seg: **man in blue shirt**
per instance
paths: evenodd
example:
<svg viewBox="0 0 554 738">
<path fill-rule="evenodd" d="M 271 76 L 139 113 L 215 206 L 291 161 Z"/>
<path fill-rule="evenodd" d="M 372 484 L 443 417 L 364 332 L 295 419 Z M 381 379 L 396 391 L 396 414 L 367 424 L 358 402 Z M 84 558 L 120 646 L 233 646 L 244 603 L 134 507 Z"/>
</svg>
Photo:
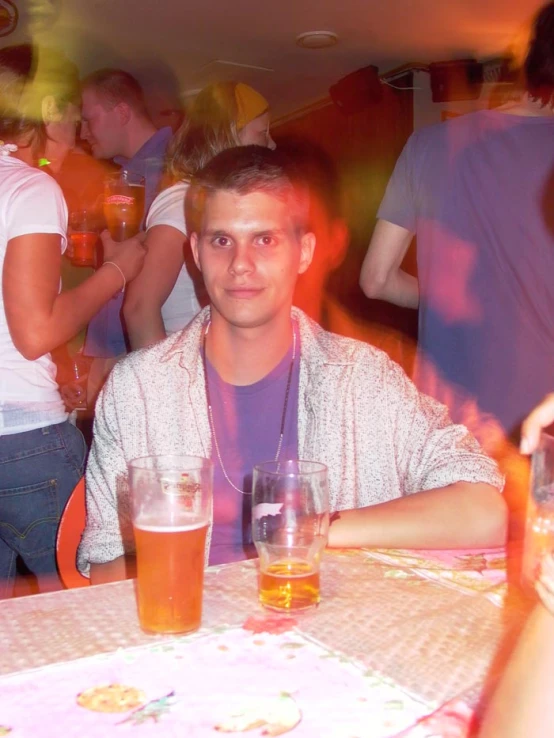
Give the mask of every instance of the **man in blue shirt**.
<svg viewBox="0 0 554 738">
<path fill-rule="evenodd" d="M 123 169 L 145 178 L 145 206 L 144 221 L 149 208 L 159 189 L 165 153 L 172 134 L 171 128 L 165 127 L 157 130 L 147 114 L 142 88 L 134 77 L 123 70 L 108 68 L 96 71 L 84 79 L 82 85 L 82 112 L 81 135 L 89 144 L 95 159 L 111 159 Z M 89 379 L 89 401 L 97 393 L 103 378 L 110 370 L 116 358 L 127 351 L 125 337 L 120 315 L 123 299 L 123 293 L 109 302 L 93 319 L 89 325 L 84 352 L 100 360 L 95 363 Z"/>
</svg>

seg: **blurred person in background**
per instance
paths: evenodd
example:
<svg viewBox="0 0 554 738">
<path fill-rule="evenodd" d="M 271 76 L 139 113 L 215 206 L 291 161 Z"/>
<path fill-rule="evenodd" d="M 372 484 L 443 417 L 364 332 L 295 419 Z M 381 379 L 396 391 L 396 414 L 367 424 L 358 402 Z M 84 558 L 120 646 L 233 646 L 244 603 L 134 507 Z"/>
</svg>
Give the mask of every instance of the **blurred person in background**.
<svg viewBox="0 0 554 738">
<path fill-rule="evenodd" d="M 117 165 L 135 175 L 145 177 L 145 217 L 159 189 L 165 154 L 173 132 L 169 126 L 158 130 L 148 116 L 143 91 L 137 80 L 129 73 L 120 69 L 106 68 L 95 71 L 82 81 L 81 137 L 88 143 L 95 158 L 112 161 Z M 91 322 L 88 328 L 84 349 L 85 354 L 94 358 L 89 374 L 88 402 L 91 407 L 106 377 L 118 358 L 127 352 L 126 332 L 121 317 L 123 298 L 122 292 L 117 298 L 108 302 L 105 307 Z"/>
<path fill-rule="evenodd" d="M 59 518 L 72 491 L 83 472 L 85 445 L 81 433 L 70 424 L 56 382 L 56 369 L 49 352 L 72 338 L 109 299 L 140 271 L 145 251 L 138 237 L 115 246 L 106 232 L 103 237 L 107 261 L 90 279 L 72 291 L 60 293 L 61 256 L 66 247 L 67 207 L 57 182 L 36 168 L 51 134 L 58 137 L 62 128 L 69 147 L 75 132 L 79 101 L 79 87 L 75 67 L 56 51 L 42 48 L 29 55 L 29 47 L 9 47 L 0 51 L 0 265 L 2 273 L 0 304 L 0 598 L 11 595 L 18 556 L 29 571 L 38 577 L 41 589 L 60 586 L 56 573 L 55 542 Z"/>
<path fill-rule="evenodd" d="M 166 165 L 167 179 L 171 186 L 161 192 L 151 206 L 146 223 L 148 253 L 143 272 L 127 291 L 123 311 L 132 349 L 137 349 L 160 341 L 169 334 L 182 329 L 199 311 L 203 290 L 201 277 L 190 256 L 185 219 L 185 198 L 192 176 L 219 152 L 232 147 L 251 144 L 275 148 L 269 130 L 270 115 L 268 101 L 254 89 L 242 83 L 225 82 L 209 85 L 198 94 L 187 113 L 186 119 L 169 146 Z"/>
<path fill-rule="evenodd" d="M 474 402 L 480 411 L 497 420 L 505 433 L 516 441 L 522 420 L 550 389 L 554 351 L 554 233 L 553 225 L 554 121 L 554 2 L 542 8 L 535 21 L 523 69 L 523 90 L 518 99 L 493 110 L 483 110 L 416 131 L 409 140 L 398 161 L 378 213 L 378 220 L 362 269 L 360 282 L 365 295 L 419 310 L 419 343 L 415 378 L 421 390 L 448 404 L 454 421 L 463 422 L 467 404 Z M 418 279 L 403 271 L 400 264 L 415 233 L 417 237 Z"/>
<path fill-rule="evenodd" d="M 278 140 L 278 147 L 295 162 L 309 188 L 310 199 L 309 226 L 317 241 L 310 269 L 299 276 L 294 293 L 293 304 L 301 309 L 311 318 L 327 329 L 331 330 L 330 304 L 332 300 L 326 289 L 328 279 L 332 271 L 339 267 L 344 258 L 349 238 L 348 227 L 342 214 L 342 190 L 338 171 L 331 157 L 318 145 L 308 140 L 297 137 L 284 137 Z"/>
</svg>

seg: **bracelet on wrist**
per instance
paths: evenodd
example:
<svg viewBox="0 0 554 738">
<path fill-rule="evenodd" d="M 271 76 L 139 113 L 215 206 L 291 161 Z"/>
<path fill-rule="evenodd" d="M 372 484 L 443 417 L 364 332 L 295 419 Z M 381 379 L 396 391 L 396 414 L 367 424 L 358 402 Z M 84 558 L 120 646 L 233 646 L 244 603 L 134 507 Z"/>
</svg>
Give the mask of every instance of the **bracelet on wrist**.
<svg viewBox="0 0 554 738">
<path fill-rule="evenodd" d="M 124 274 L 122 270 L 115 262 L 111 261 L 104 261 L 103 265 L 111 265 L 115 267 L 119 272 L 123 280 L 123 284 L 120 291 L 122 292 L 125 290 L 126 284 L 126 279 Z"/>
</svg>

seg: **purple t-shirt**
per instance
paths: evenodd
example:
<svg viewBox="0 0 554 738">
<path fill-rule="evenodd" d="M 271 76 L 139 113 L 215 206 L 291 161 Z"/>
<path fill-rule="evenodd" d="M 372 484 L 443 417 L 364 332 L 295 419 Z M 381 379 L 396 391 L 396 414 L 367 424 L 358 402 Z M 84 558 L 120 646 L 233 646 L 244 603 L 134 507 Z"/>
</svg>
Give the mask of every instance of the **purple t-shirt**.
<svg viewBox="0 0 554 738">
<path fill-rule="evenodd" d="M 214 482 L 213 529 L 209 563 L 213 565 L 255 557 L 257 553 L 252 542 L 251 527 L 251 496 L 252 470 L 256 463 L 275 459 L 277 450 L 289 371 L 292 358 L 292 345 L 286 356 L 267 376 L 252 385 L 244 386 L 233 386 L 223 381 L 210 363 L 206 361 L 209 392 L 217 438 L 225 470 L 235 486 L 244 489 L 245 495 L 232 488 L 225 478 L 212 442 L 212 459 L 214 463 Z M 298 337 L 286 415 L 284 436 L 280 455 L 281 459 L 298 458 L 298 432 L 297 427 L 299 372 L 299 342 Z"/>
<path fill-rule="evenodd" d="M 433 363 L 446 380 L 476 400 L 481 410 L 494 414 L 507 432 L 511 432 L 554 385 L 554 118 L 515 116 L 491 110 L 478 112 L 420 130 L 412 135 L 399 159 L 377 216 L 416 233 L 420 296 L 419 319 L 419 352 Z M 424 372 L 419 375 L 421 389 L 432 394 L 433 388 Z M 450 408 L 456 421 L 457 408 Z"/>
</svg>

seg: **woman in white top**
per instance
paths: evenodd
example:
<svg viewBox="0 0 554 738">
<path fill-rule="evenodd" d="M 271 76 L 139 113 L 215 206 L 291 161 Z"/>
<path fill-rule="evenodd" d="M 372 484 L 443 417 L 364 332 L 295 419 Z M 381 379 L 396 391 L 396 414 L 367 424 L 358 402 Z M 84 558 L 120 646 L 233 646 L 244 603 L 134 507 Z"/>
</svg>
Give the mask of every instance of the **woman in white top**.
<svg viewBox="0 0 554 738">
<path fill-rule="evenodd" d="M 269 104 L 259 93 L 243 83 L 226 82 L 209 85 L 198 94 L 168 149 L 166 179 L 174 184 L 160 193 L 151 206 L 146 223 L 148 252 L 143 271 L 127 291 L 123 311 L 132 349 L 137 349 L 164 339 L 167 334 L 183 329 L 199 310 L 203 290 L 200 276 L 193 263 L 188 246 L 185 218 L 185 198 L 190 178 L 214 156 L 225 149 L 241 145 L 255 144 L 275 148 L 269 132 Z"/>
<path fill-rule="evenodd" d="M 79 108 L 78 77 L 75 67 L 54 51 L 43 50 L 39 53 L 27 44 L 0 50 L 0 269 L 3 275 L 0 296 L 0 598 L 11 595 L 18 556 L 37 578 L 42 589 L 59 586 L 55 557 L 55 541 L 60 514 L 83 470 L 85 445 L 80 432 L 70 424 L 56 382 L 56 369 L 49 352 L 72 338 L 109 299 L 140 271 L 145 251 L 139 238 L 115 246 L 107 234 L 102 234 L 107 262 L 88 280 L 72 291 L 60 293 L 61 256 L 66 246 L 67 208 L 58 184 L 49 175 L 35 168 L 49 136 L 59 138 L 62 132 L 74 141 Z"/>
</svg>

